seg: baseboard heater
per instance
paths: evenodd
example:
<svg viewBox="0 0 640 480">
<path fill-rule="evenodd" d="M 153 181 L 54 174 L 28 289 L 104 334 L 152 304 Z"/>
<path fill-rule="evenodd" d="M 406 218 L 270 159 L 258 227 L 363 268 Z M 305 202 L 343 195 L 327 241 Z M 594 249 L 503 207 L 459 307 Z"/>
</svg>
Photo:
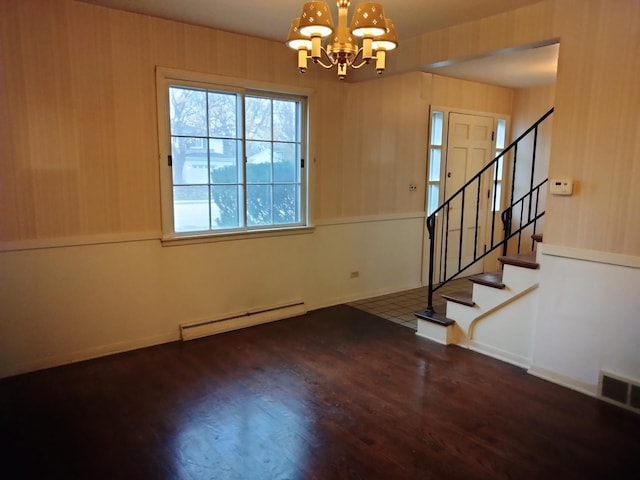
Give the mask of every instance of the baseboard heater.
<svg viewBox="0 0 640 480">
<path fill-rule="evenodd" d="M 305 304 L 301 301 L 257 309 L 249 311 L 236 313 L 218 318 L 189 323 L 180 324 L 180 331 L 182 340 L 185 341 L 234 330 L 279 320 L 305 314 L 307 312 Z"/>
</svg>

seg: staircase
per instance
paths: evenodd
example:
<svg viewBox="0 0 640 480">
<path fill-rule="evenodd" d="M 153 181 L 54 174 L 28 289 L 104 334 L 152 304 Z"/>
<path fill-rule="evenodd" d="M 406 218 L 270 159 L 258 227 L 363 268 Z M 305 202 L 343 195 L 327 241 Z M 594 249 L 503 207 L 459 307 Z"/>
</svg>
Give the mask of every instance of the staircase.
<svg viewBox="0 0 640 480">
<path fill-rule="evenodd" d="M 446 312 L 442 314 L 436 313 L 436 318 L 418 318 L 417 335 L 421 336 L 445 345 L 453 344 L 476 351 L 524 368 L 529 367 L 531 356 L 530 343 L 538 284 L 539 266 L 536 260 L 536 252 L 502 256 L 498 259 L 502 265 L 502 270 L 468 277 L 469 284 L 467 288 L 441 295 L 446 299 Z"/>
<path fill-rule="evenodd" d="M 536 231 L 537 224 L 545 213 L 539 208 L 541 191 L 548 179 L 534 185 L 537 135 L 539 125 L 553 113 L 552 108 L 488 165 L 472 178 L 428 217 L 426 222 L 430 240 L 428 297 L 426 310 L 415 314 L 418 318 L 417 335 L 448 345 L 452 344 L 471 349 L 522 367 L 528 367 L 531 362 L 534 313 L 537 306 L 539 268 L 535 245 L 542 241 L 542 235 Z M 456 272 L 450 273 L 437 267 L 440 280 L 436 285 L 434 281 L 436 243 L 438 239 L 442 242 L 438 247 L 446 259 L 449 247 L 447 238 L 437 232 L 437 217 L 441 216 L 448 222 L 446 215 L 451 204 L 459 197 L 463 204 L 470 191 L 481 182 L 481 176 L 492 170 L 503 155 L 512 154 L 511 200 L 500 216 L 503 229 L 502 235 L 492 224 L 490 233 L 491 241 L 484 251 L 476 253 L 475 247 L 472 262 L 463 264 L 459 258 Z M 502 256 L 498 259 L 502 266 L 501 271 L 484 273 L 468 277 L 470 288 L 441 295 L 447 300 L 445 312 L 436 312 L 433 306 L 433 293 L 497 248 L 502 248 Z M 518 147 L 528 134 L 533 136 L 530 172 L 530 190 L 519 198 L 514 199 L 514 187 L 518 162 Z M 526 228 L 533 228 L 531 249 L 523 248 L 522 236 Z M 464 242 L 460 237 L 459 249 Z M 510 250 L 515 250 L 514 254 L 506 254 Z"/>
</svg>

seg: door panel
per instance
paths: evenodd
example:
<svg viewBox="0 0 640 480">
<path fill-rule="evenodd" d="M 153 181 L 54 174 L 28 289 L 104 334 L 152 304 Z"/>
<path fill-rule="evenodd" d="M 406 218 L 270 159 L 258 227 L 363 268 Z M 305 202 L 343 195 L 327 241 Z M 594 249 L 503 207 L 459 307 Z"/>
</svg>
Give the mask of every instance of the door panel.
<svg viewBox="0 0 640 480">
<path fill-rule="evenodd" d="M 467 188 L 464 198 L 458 198 L 451 203 L 445 219 L 444 233 L 448 240 L 445 269 L 447 277 L 459 270 L 460 266 L 465 266 L 473 260 L 474 256 L 484 252 L 486 226 L 489 216 L 489 204 L 486 193 L 490 185 L 490 174 Z M 492 135 L 494 121 L 492 117 L 457 113 L 449 113 L 449 134 L 447 144 L 447 159 L 445 181 L 445 198 L 448 198 L 459 190 L 471 178 L 475 175 L 492 159 L 493 147 Z M 483 265 L 481 261 L 464 271 L 464 276 L 483 272 Z M 476 204 L 478 207 L 476 216 Z"/>
</svg>

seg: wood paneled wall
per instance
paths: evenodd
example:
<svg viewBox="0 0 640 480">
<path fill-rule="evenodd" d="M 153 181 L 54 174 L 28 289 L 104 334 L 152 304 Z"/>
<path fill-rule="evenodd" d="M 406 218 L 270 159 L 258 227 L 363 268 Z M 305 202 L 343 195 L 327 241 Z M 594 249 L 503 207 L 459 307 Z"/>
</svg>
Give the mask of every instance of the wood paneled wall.
<svg viewBox="0 0 640 480">
<path fill-rule="evenodd" d="M 312 146 L 325 145 L 324 138 L 335 138 L 339 127 L 325 120 L 335 105 L 322 100 L 330 95 L 341 106 L 343 90 L 332 76 L 311 68 L 306 77 L 297 73 L 295 53 L 282 44 L 95 6 L 69 0 L 7 0 L 0 3 L 0 126 L 0 158 L 3 173 L 0 179 L 0 241 L 7 242 L 114 234 L 160 234 L 160 201 L 155 84 L 155 69 L 157 65 L 290 86 L 312 88 L 316 93 L 312 119 Z M 331 158 L 335 156 L 333 143 L 326 143 L 326 149 L 313 153 Z"/>
<path fill-rule="evenodd" d="M 508 88 L 441 76 L 433 74 L 431 101 L 432 105 L 463 111 L 487 112 L 507 115 L 511 115 L 513 98 L 513 90 Z"/>
<path fill-rule="evenodd" d="M 409 39 L 389 58 L 389 69 L 381 80 L 341 85 L 331 73 L 312 69 L 303 77 L 295 70 L 295 55 L 282 44 L 108 9 L 69 0 L 6 0 L 0 3 L 0 110 L 0 161 L 4 170 L 0 182 L 0 242 L 93 235 L 160 232 L 160 221 L 154 69 L 158 65 L 315 89 L 311 122 L 312 214 L 315 220 L 345 217 L 415 212 L 424 208 L 424 192 L 409 192 L 408 183 L 422 184 L 426 162 L 421 132 L 426 128 L 425 107 L 443 95 L 465 104 L 486 98 L 486 92 L 469 94 L 453 83 L 412 74 L 395 78 L 391 75 L 441 61 L 468 58 L 510 48 L 561 39 L 550 174 L 572 176 L 578 185 L 574 197 L 550 199 L 546 239 L 560 245 L 640 255 L 640 192 L 635 186 L 640 182 L 640 124 L 637 113 L 640 109 L 640 2 L 633 0 L 548 0 L 518 10 Z"/>
<path fill-rule="evenodd" d="M 575 180 L 575 194 L 570 197 L 550 196 L 547 204 L 550 214 L 547 219 L 545 242 L 566 246 L 640 256 L 640 109 L 640 0 L 590 0 L 583 2 L 564 0 L 557 2 L 558 29 L 562 33 L 556 93 L 556 104 L 549 176 L 569 176 Z"/>
<path fill-rule="evenodd" d="M 295 54 L 282 44 L 66 0 L 9 0 L 1 4 L 2 39 L 0 57 L 7 68 L 0 69 L 0 105 L 5 113 L 0 120 L 0 156 L 5 174 L 0 178 L 0 241 L 9 242 L 128 234 L 158 237 L 161 228 L 158 147 L 155 95 L 155 66 L 160 66 L 312 89 L 310 126 L 311 216 L 314 222 L 368 216 L 413 214 L 424 211 L 428 111 L 430 103 L 483 110 L 508 111 L 510 100 L 504 89 L 420 73 L 380 77 L 375 81 L 350 84 L 336 80 L 334 73 L 311 67 L 306 75 L 300 75 L 295 68 Z M 411 192 L 408 185 L 416 184 L 419 190 Z"/>
<path fill-rule="evenodd" d="M 414 70 L 437 62 L 477 57 L 520 46 L 561 41 L 549 175 L 571 176 L 576 182 L 576 191 L 572 197 L 549 197 L 546 221 L 545 241 L 560 245 L 640 256 L 640 189 L 634 187 L 640 183 L 640 121 L 637 113 L 640 109 L 640 2 L 636 0 L 548 0 L 521 9 L 474 22 L 445 29 L 408 40 L 390 58 L 388 68 L 389 72 Z"/>
<path fill-rule="evenodd" d="M 509 143 L 517 138 L 522 134 L 554 105 L 555 84 L 537 87 L 515 89 L 512 116 L 511 136 L 507 139 Z M 531 167 L 534 137 L 533 132 L 524 138 L 518 149 L 517 165 L 514 189 L 514 198 L 519 199 L 529 191 L 531 183 Z M 534 186 L 548 177 L 553 121 L 553 114 L 540 125 L 536 142 L 536 162 L 534 180 Z M 510 193 L 512 175 L 513 157 L 510 153 L 507 157 L 509 173 L 505 180 L 505 187 Z M 531 242 L 530 236 L 533 232 L 533 227 L 529 227 L 522 236 L 522 247 L 527 249 Z M 538 208 L 543 212 L 546 208 L 546 187 L 537 202 Z M 545 233 L 545 215 L 536 225 L 536 233 Z M 517 250 L 517 237 L 509 244 L 509 250 L 514 254 Z M 513 223 L 520 223 L 520 212 L 517 208 L 513 213 Z"/>
<path fill-rule="evenodd" d="M 559 37 L 556 29 L 555 0 L 547 0 L 522 8 L 476 21 L 446 28 L 408 39 L 403 41 L 399 48 L 388 57 L 388 71 L 393 72 L 413 71 L 439 62 L 468 59 L 504 50 L 536 43 Z"/>
</svg>

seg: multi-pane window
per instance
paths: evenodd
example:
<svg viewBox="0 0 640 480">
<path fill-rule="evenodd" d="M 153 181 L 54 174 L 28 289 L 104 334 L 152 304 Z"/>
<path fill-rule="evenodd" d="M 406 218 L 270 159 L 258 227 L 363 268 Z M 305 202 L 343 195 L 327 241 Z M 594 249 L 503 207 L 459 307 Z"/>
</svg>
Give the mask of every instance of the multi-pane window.
<svg viewBox="0 0 640 480">
<path fill-rule="evenodd" d="M 504 169 L 504 155 L 498 161 L 494 173 L 493 211 L 499 211 L 501 207 L 502 189 Z M 504 150 L 506 139 L 506 119 L 497 119 L 496 128 L 495 158 Z"/>
<path fill-rule="evenodd" d="M 444 122 L 444 113 L 439 111 L 433 111 L 431 117 L 431 127 L 428 174 L 427 189 L 427 215 L 431 214 L 439 207 L 440 193 L 441 163 L 443 158 Z"/>
<path fill-rule="evenodd" d="M 167 85 L 170 148 L 171 182 L 169 208 L 165 208 L 165 214 L 172 216 L 172 222 L 165 222 L 165 228 L 176 234 L 238 232 L 270 228 L 280 228 L 306 225 L 306 199 L 303 151 L 305 144 L 305 99 L 301 97 L 184 82 L 171 81 Z"/>
</svg>

